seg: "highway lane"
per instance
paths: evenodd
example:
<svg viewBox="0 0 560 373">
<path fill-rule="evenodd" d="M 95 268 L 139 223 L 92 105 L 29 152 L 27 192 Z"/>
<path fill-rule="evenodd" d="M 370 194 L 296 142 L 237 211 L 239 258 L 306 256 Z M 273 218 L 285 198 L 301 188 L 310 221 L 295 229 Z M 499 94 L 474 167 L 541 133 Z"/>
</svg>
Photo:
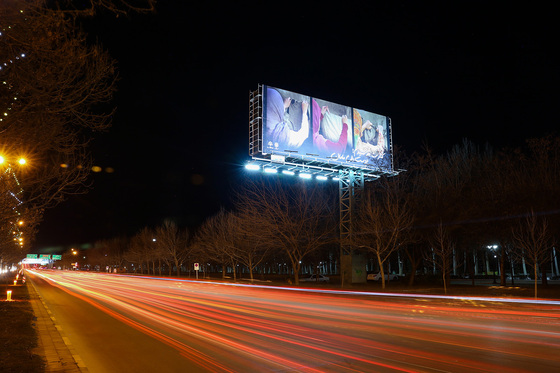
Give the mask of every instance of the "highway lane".
<svg viewBox="0 0 560 373">
<path fill-rule="evenodd" d="M 473 372 L 560 372 L 560 301 L 538 302 L 527 300 L 519 302 L 413 296 L 384 296 L 333 291 L 310 291 L 171 279 L 153 279 L 144 277 L 62 271 L 35 271 L 29 276 L 75 348 L 91 372 L 134 371 L 139 365 L 141 371 L 226 372 Z"/>
<path fill-rule="evenodd" d="M 46 280 L 37 276 L 30 275 L 26 277 L 32 281 L 55 320 L 55 325 L 61 330 L 63 338 L 67 338 L 80 359 L 86 363 L 89 372 L 188 372 L 194 365 L 189 367 L 187 362 L 175 349 L 170 349 L 167 345 L 124 323 L 103 310 L 91 304 L 87 298 L 82 299 L 58 286 L 53 286 Z"/>
</svg>

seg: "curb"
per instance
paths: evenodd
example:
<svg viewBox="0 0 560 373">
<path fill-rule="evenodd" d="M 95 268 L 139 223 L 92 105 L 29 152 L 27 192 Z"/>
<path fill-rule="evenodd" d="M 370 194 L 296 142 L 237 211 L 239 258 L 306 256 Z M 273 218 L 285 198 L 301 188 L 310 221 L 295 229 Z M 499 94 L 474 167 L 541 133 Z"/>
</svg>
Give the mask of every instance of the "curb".
<svg viewBox="0 0 560 373">
<path fill-rule="evenodd" d="M 27 282 L 32 286 L 28 286 L 28 290 L 33 311 L 36 318 L 35 326 L 38 336 L 38 346 L 34 352 L 43 357 L 45 362 L 45 372 L 74 373 L 87 373 L 88 369 L 79 356 L 73 348 L 69 339 L 63 335 L 63 330 L 56 322 L 54 317 L 38 293 L 32 281 Z"/>
</svg>

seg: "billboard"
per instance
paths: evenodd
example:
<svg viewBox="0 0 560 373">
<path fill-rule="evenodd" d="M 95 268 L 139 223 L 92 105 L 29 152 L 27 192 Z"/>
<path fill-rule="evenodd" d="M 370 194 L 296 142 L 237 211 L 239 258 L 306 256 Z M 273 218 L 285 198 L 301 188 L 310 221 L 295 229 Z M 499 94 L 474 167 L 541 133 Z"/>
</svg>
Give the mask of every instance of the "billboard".
<svg viewBox="0 0 560 373">
<path fill-rule="evenodd" d="M 313 97 L 265 85 L 262 92 L 263 117 L 262 126 L 262 154 L 281 155 L 311 161 L 369 170 L 392 171 L 391 124 L 388 117 Z"/>
</svg>

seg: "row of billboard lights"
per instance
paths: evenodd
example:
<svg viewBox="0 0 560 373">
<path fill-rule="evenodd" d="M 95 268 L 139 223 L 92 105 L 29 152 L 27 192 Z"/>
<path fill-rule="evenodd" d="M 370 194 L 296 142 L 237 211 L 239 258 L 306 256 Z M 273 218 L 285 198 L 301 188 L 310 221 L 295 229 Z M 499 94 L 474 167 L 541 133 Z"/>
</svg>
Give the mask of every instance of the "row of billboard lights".
<svg viewBox="0 0 560 373">
<path fill-rule="evenodd" d="M 281 170 L 281 173 L 286 175 L 293 176 L 297 175 L 301 178 L 306 179 L 312 179 L 313 177 L 317 180 L 324 181 L 331 179 L 331 180 L 336 181 L 340 180 L 340 178 L 335 176 L 330 178 L 324 175 L 315 175 L 310 173 L 302 172 L 296 172 L 289 170 Z M 261 166 L 253 163 L 249 163 L 244 167 L 248 170 L 253 171 L 261 171 Z M 262 168 L 264 173 L 271 174 L 277 174 L 280 170 L 276 168 L 272 167 L 266 167 L 266 166 Z"/>
</svg>

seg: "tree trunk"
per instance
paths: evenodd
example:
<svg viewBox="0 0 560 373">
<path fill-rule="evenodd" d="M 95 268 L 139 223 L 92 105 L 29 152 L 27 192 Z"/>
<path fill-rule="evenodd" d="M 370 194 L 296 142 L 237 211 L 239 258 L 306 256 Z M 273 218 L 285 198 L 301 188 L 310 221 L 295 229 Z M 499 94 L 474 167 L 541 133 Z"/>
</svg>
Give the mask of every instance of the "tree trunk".
<svg viewBox="0 0 560 373">
<path fill-rule="evenodd" d="M 177 273 L 177 277 L 180 277 L 180 268 L 179 263 L 177 258 L 174 258 L 174 262 L 176 267 Z M 171 267 L 170 269 L 170 275 L 171 273 Z"/>
<path fill-rule="evenodd" d="M 534 296 L 536 300 L 537 298 L 537 284 L 538 280 L 537 273 L 538 271 L 536 261 L 534 264 Z"/>
<path fill-rule="evenodd" d="M 515 277 L 514 268 L 514 262 L 512 258 L 510 256 L 511 270 L 511 284 L 513 287 L 514 283 L 514 275 Z"/>
<path fill-rule="evenodd" d="M 295 285 L 299 285 L 299 273 L 301 269 L 301 264 L 299 264 L 299 261 L 296 261 L 292 260 L 292 266 L 294 274 L 294 283 Z"/>
<path fill-rule="evenodd" d="M 383 261 L 382 263 L 381 258 L 378 252 L 376 255 L 377 256 L 378 264 L 380 269 L 380 273 L 382 282 L 382 289 L 385 289 L 386 285 L 385 283 Z"/>
<path fill-rule="evenodd" d="M 500 285 L 502 286 L 506 286 L 506 282 L 505 265 L 505 260 L 504 249 L 502 245 L 502 249 L 500 257 Z"/>
</svg>

